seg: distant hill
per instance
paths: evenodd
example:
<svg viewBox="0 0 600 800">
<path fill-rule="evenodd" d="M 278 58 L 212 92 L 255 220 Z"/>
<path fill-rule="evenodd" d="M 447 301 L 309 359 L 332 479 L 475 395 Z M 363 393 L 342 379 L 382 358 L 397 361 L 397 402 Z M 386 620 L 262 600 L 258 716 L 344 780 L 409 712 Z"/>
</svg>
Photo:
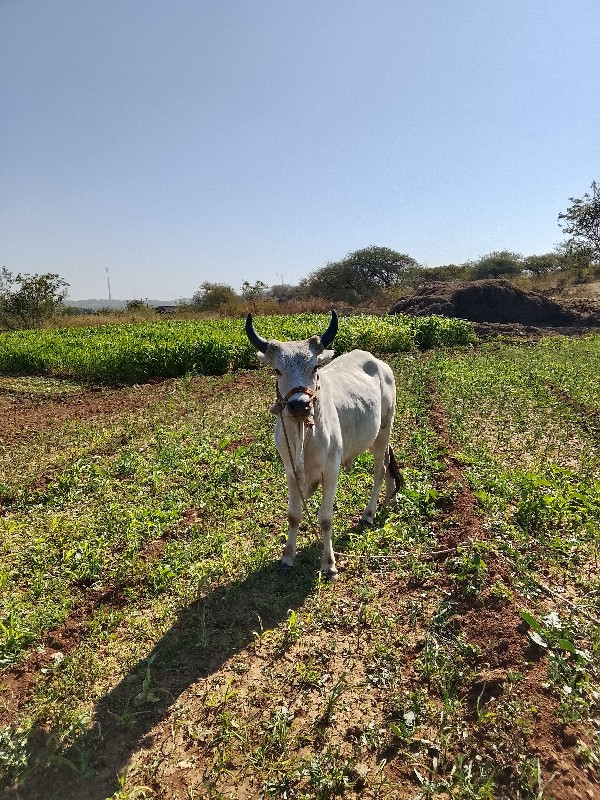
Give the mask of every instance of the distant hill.
<svg viewBox="0 0 600 800">
<path fill-rule="evenodd" d="M 102 308 L 109 308 L 115 310 L 121 310 L 125 308 L 126 302 L 119 300 L 97 299 L 74 300 L 67 298 L 64 302 L 66 306 L 89 309 L 98 310 Z"/>
<path fill-rule="evenodd" d="M 114 299 L 110 300 L 106 299 L 93 299 L 73 300 L 69 298 L 65 300 L 65 305 L 81 309 L 89 309 L 95 311 L 106 308 L 114 310 L 124 310 L 127 301 Z M 177 305 L 182 299 L 177 300 L 148 300 L 147 303 L 150 307 Z M 184 298 L 183 302 L 187 302 Z"/>
</svg>

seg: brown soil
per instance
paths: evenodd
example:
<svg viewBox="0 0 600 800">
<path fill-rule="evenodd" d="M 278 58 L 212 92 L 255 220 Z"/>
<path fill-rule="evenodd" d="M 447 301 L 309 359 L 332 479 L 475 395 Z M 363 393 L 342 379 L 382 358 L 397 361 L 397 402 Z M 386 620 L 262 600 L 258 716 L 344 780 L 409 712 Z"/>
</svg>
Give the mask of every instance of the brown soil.
<svg viewBox="0 0 600 800">
<path fill-rule="evenodd" d="M 79 393 L 57 398 L 37 398 L 13 392 L 0 392 L 0 418 L 4 421 L 0 433 L 0 444 L 26 439 L 35 434 L 57 427 L 70 420 L 87 420 L 109 414 L 128 413 L 137 409 L 146 407 L 164 396 L 172 387 L 172 380 L 116 389 L 84 389 Z"/>
<path fill-rule="evenodd" d="M 412 296 L 398 300 L 389 313 L 400 313 L 418 316 L 433 314 L 464 319 L 477 323 L 510 326 L 510 332 L 514 332 L 513 325 L 526 326 L 528 334 L 539 328 L 558 329 L 562 332 L 600 326 L 600 312 L 591 313 L 589 307 L 583 312 L 550 299 L 539 293 L 522 291 L 506 280 L 485 280 L 469 282 L 436 282 L 419 287 Z"/>
<path fill-rule="evenodd" d="M 569 304 L 580 304 L 585 307 L 598 311 L 600 304 L 600 280 L 596 280 L 582 283 L 578 283 L 560 287 L 550 288 L 543 290 L 544 294 L 562 303 Z"/>
<path fill-rule="evenodd" d="M 440 405 L 434 403 L 430 412 L 430 418 L 432 425 L 439 439 L 446 451 L 444 458 L 446 472 L 439 480 L 447 486 L 451 484 L 455 492 L 450 507 L 445 509 L 440 519 L 439 527 L 445 532 L 444 538 L 440 543 L 449 549 L 455 548 L 460 542 L 483 538 L 482 523 L 481 516 L 477 513 L 478 503 L 470 489 L 457 462 L 450 454 L 450 445 L 446 428 L 445 412 Z M 429 391 L 433 392 L 433 387 L 429 386 Z"/>
<path fill-rule="evenodd" d="M 176 380 L 170 379 L 162 380 L 158 379 L 145 384 L 110 389 L 106 388 L 83 389 L 78 393 L 52 398 L 39 398 L 10 391 L 0 391 L 0 445 L 26 440 L 35 434 L 55 428 L 71 420 L 84 421 L 108 415 L 123 415 L 149 406 L 163 399 L 169 394 L 176 390 Z M 193 393 L 194 399 L 207 399 L 214 394 L 231 391 L 233 386 L 256 385 L 259 372 L 241 374 L 221 388 L 213 388 L 200 377 Z"/>
<path fill-rule="evenodd" d="M 466 696 L 468 702 L 472 700 L 474 709 L 481 708 L 504 693 L 509 673 L 523 673 L 524 677 L 517 691 L 524 704 L 536 706 L 531 732 L 527 736 L 529 749 L 538 756 L 542 770 L 542 780 L 550 796 L 556 800 L 573 800 L 577 798 L 600 798 L 600 786 L 592 769 L 583 769 L 576 759 L 576 746 L 587 740 L 587 732 L 577 725 L 560 726 L 556 714 L 558 702 L 544 687 L 547 681 L 546 653 L 532 645 L 526 635 L 527 627 L 521 620 L 518 609 L 527 607 L 527 602 L 515 595 L 511 601 L 500 602 L 485 588 L 480 597 L 470 605 L 464 603 L 459 607 L 458 626 L 466 635 L 469 642 L 478 646 L 481 653 L 482 670 L 476 677 Z M 444 457 L 446 472 L 441 480 L 458 486 L 452 505 L 443 512 L 443 527 L 448 528 L 448 522 L 455 522 L 455 533 L 445 537 L 449 550 L 475 539 L 485 542 L 487 534 L 478 511 L 478 502 L 470 488 L 460 465 L 453 456 L 444 409 L 433 403 L 430 419 L 438 437 L 446 449 Z M 500 580 L 510 587 L 511 580 L 509 564 L 492 550 L 486 557 L 488 583 Z"/>
</svg>

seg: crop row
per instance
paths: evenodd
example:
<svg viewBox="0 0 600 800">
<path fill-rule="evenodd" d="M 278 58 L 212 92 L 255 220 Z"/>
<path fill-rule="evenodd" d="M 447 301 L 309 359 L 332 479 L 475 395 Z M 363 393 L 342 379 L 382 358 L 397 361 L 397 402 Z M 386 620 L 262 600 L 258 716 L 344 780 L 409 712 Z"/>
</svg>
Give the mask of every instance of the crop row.
<svg viewBox="0 0 600 800">
<path fill-rule="evenodd" d="M 113 384 L 144 381 L 152 377 L 174 377 L 193 372 L 204 375 L 219 375 L 231 370 L 248 368 L 256 364 L 254 349 L 245 337 L 243 319 L 194 321 L 172 321 L 150 324 L 130 324 L 13 332 L 0 335 L 0 375 L 52 375 Z M 433 316 L 416 318 L 403 316 L 385 317 L 362 315 L 341 319 L 334 347 L 339 354 L 357 348 L 392 353 L 440 346 L 466 345 L 475 338 L 470 322 Z M 302 314 L 303 315 L 259 317 L 255 320 L 256 328 L 266 339 L 302 339 L 325 330 L 329 320 L 326 315 Z"/>
</svg>

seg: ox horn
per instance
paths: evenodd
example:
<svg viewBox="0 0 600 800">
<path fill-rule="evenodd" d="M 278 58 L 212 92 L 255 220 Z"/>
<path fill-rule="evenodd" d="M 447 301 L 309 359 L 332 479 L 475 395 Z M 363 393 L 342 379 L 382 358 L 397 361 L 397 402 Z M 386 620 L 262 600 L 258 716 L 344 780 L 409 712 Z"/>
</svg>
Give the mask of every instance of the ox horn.
<svg viewBox="0 0 600 800">
<path fill-rule="evenodd" d="M 251 313 L 248 313 L 245 324 L 245 328 L 247 336 L 252 345 L 259 351 L 265 353 L 268 346 L 268 341 L 260 337 L 256 332 L 253 326 Z"/>
<path fill-rule="evenodd" d="M 336 311 L 332 309 L 331 316 L 331 321 L 326 331 L 321 335 L 320 339 L 320 343 L 323 348 L 326 348 L 331 342 L 334 338 L 338 330 L 338 317 Z"/>
</svg>

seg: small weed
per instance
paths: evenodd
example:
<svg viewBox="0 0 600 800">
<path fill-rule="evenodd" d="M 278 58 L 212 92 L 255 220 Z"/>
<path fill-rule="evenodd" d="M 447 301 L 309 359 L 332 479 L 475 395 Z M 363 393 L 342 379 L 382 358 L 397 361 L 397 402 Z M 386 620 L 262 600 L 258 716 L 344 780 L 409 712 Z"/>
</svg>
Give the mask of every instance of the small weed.
<svg viewBox="0 0 600 800">
<path fill-rule="evenodd" d="M 372 751 L 382 750 L 388 739 L 388 732 L 385 727 L 378 725 L 375 721 L 371 720 L 364 727 L 359 739 L 359 744 Z"/>
<path fill-rule="evenodd" d="M 147 664 L 140 692 L 136 694 L 133 700 L 133 704 L 138 707 L 150 703 L 154 704 L 160 701 L 160 690 L 153 685 L 152 678 L 151 667 L 156 657 L 156 653 L 147 660 Z"/>
<path fill-rule="evenodd" d="M 126 790 L 125 785 L 127 778 L 127 771 L 117 778 L 119 785 L 119 789 L 109 798 L 106 800 L 149 800 L 154 796 L 154 792 L 149 786 L 137 785 Z"/>
<path fill-rule="evenodd" d="M 5 620 L 0 622 L 0 666 L 6 666 L 14 662 L 18 657 L 19 652 L 27 646 L 32 638 L 29 632 L 23 628 L 21 623 L 13 612 L 10 612 Z"/>
<path fill-rule="evenodd" d="M 328 800 L 342 793 L 353 786 L 354 782 L 352 774 L 353 761 L 342 756 L 338 748 L 328 746 L 324 752 L 303 761 L 298 769 L 298 775 L 304 785 L 305 793 L 310 791 L 310 796 L 318 800 Z"/>
<path fill-rule="evenodd" d="M 423 678 L 429 684 L 434 686 L 443 700 L 449 702 L 458 697 L 459 693 L 470 677 L 479 654 L 477 648 L 467 643 L 462 635 L 456 637 L 430 631 L 426 638 L 424 647 L 419 657 L 418 662 Z"/>
<path fill-rule="evenodd" d="M 0 787 L 8 787 L 16 781 L 23 778 L 28 772 L 30 768 L 29 759 L 29 748 L 30 730 L 21 728 L 7 727 L 0 731 Z"/>
<path fill-rule="evenodd" d="M 369 655 L 366 669 L 367 681 L 372 687 L 388 689 L 394 689 L 401 675 L 401 664 L 399 654 L 397 650 L 384 643 L 378 643 Z"/>
<path fill-rule="evenodd" d="M 315 727 L 321 732 L 333 721 L 335 710 L 348 687 L 345 677 L 346 677 L 344 672 L 335 682 L 327 698 L 324 710 L 315 723 Z"/>
<path fill-rule="evenodd" d="M 266 757 L 277 757 L 283 754 L 287 746 L 287 737 L 295 715 L 287 707 L 282 706 L 275 711 L 268 722 L 263 729 L 261 750 Z"/>
<path fill-rule="evenodd" d="M 316 687 L 321 683 L 322 677 L 322 673 L 315 667 L 313 657 L 310 656 L 307 663 L 301 661 L 295 664 L 295 668 L 302 688 L 309 689 Z"/>
<path fill-rule="evenodd" d="M 514 594 L 512 590 L 501 581 L 497 580 L 490 587 L 490 595 L 495 598 L 501 603 L 506 604 L 513 602 L 514 598 Z"/>
<path fill-rule="evenodd" d="M 456 585 L 467 596 L 474 596 L 480 592 L 485 580 L 487 568 L 483 555 L 488 549 L 487 543 L 474 541 L 465 546 L 457 547 L 457 557 L 449 561 L 449 570 Z"/>
</svg>

